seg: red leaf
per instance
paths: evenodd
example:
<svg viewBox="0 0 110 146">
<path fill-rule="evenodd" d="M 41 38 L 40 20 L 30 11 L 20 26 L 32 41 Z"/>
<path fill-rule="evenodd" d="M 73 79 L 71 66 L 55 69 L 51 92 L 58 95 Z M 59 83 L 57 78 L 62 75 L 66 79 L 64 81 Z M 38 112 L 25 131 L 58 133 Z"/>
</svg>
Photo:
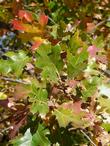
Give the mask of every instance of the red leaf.
<svg viewBox="0 0 110 146">
<path fill-rule="evenodd" d="M 40 20 L 38 20 L 40 25 L 43 27 L 48 23 L 48 16 L 46 16 L 43 12 L 41 15 L 40 13 L 39 19 Z"/>
<path fill-rule="evenodd" d="M 14 29 L 17 30 L 25 31 L 25 27 L 24 27 L 22 22 L 18 20 L 13 20 L 12 23 Z"/>
<path fill-rule="evenodd" d="M 33 18 L 31 13 L 24 10 L 20 10 L 18 14 L 19 18 L 22 19 L 24 18 L 26 21 L 31 22 L 32 22 Z"/>
<path fill-rule="evenodd" d="M 98 52 L 98 48 L 97 48 L 93 45 L 91 46 L 90 47 L 89 45 L 88 50 L 90 57 L 96 57 L 96 53 Z"/>
<path fill-rule="evenodd" d="M 43 40 L 39 40 L 37 41 L 33 44 L 31 48 L 33 52 L 34 51 L 43 43 Z"/>
</svg>

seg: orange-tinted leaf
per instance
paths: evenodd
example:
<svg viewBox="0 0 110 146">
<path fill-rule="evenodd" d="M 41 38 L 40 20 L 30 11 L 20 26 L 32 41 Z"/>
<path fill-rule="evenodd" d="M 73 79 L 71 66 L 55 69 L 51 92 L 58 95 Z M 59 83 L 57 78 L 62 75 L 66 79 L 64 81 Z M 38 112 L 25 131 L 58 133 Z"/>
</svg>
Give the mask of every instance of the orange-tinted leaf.
<svg viewBox="0 0 110 146">
<path fill-rule="evenodd" d="M 33 33 L 36 34 L 34 33 L 41 34 L 43 33 L 42 30 L 37 27 L 32 25 L 33 24 L 23 24 L 23 25 L 25 28 L 25 32 L 29 33 Z"/>
<path fill-rule="evenodd" d="M 24 31 L 28 33 L 32 33 L 36 34 L 36 33 L 40 35 L 41 33 L 42 35 L 42 30 L 37 27 L 30 24 L 25 24 L 21 22 L 23 21 L 16 20 L 16 19 L 12 21 L 13 28 L 16 30 L 19 30 Z"/>
<path fill-rule="evenodd" d="M 23 10 L 20 10 L 18 14 L 18 15 L 20 19 L 24 19 L 29 22 L 32 22 L 33 18 L 31 13 L 27 11 Z"/>
<path fill-rule="evenodd" d="M 19 84 L 15 86 L 15 90 L 14 95 L 15 100 L 18 100 L 26 98 L 30 92 L 31 91 L 24 86 L 25 85 Z"/>
<path fill-rule="evenodd" d="M 87 32 L 90 32 L 94 30 L 96 25 L 93 23 L 87 23 Z"/>
<path fill-rule="evenodd" d="M 17 30 L 25 31 L 25 27 L 24 27 L 22 22 L 18 20 L 13 20 L 12 23 L 14 29 Z"/>
<path fill-rule="evenodd" d="M 47 16 L 43 13 L 41 13 L 39 17 L 39 21 L 38 19 L 40 25 L 43 27 L 48 23 L 48 16 Z"/>
<path fill-rule="evenodd" d="M 34 51 L 43 43 L 43 40 L 37 40 L 32 46 L 31 48 L 33 52 Z"/>
</svg>

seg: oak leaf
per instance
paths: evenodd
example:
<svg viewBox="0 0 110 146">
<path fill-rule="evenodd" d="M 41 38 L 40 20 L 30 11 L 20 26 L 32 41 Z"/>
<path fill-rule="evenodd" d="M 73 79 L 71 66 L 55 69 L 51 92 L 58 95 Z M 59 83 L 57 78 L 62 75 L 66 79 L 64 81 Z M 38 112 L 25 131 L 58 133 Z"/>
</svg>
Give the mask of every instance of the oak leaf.
<svg viewBox="0 0 110 146">
<path fill-rule="evenodd" d="M 29 22 L 32 22 L 33 18 L 31 13 L 27 11 L 23 10 L 19 10 L 19 11 L 18 15 L 20 19 L 24 19 Z"/>
<path fill-rule="evenodd" d="M 48 16 L 43 13 L 41 13 L 39 17 L 39 21 L 38 19 L 40 25 L 43 27 L 46 25 L 47 25 L 48 21 Z"/>
</svg>

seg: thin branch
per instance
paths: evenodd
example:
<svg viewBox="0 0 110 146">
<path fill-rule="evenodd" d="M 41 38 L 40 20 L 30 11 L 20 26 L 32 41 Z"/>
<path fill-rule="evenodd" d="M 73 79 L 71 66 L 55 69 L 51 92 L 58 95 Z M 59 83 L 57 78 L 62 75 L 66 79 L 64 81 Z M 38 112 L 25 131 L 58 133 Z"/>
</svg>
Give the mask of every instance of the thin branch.
<svg viewBox="0 0 110 146">
<path fill-rule="evenodd" d="M 95 29 L 106 22 L 108 20 L 104 20 L 102 21 L 97 24 L 96 23 Z"/>
<path fill-rule="evenodd" d="M 1 134 L 11 129 L 13 129 L 13 126 L 8 127 L 6 128 L 1 131 L 0 130 L 0 134 Z"/>
<path fill-rule="evenodd" d="M 96 25 L 92 31 L 92 32 L 96 31 L 97 28 L 105 23 L 110 21 L 110 19 L 105 19 L 107 20 L 104 20 L 100 22 L 97 24 Z"/>
<path fill-rule="evenodd" d="M 105 23 L 110 21 L 110 19 L 105 19 L 107 20 L 104 20 L 98 23 L 95 27 L 95 29 L 101 25 Z"/>
<path fill-rule="evenodd" d="M 31 83 L 24 81 L 20 79 L 15 79 L 7 77 L 2 77 L 4 76 L 0 77 L 0 79 L 11 82 L 21 83 L 22 84 L 26 84 L 26 85 Z"/>
<path fill-rule="evenodd" d="M 53 24 L 57 24 L 53 19 L 48 16 L 48 18 Z"/>
<path fill-rule="evenodd" d="M 104 70 L 99 68 L 99 71 L 103 72 L 104 74 L 105 75 L 110 78 L 110 70 Z"/>
<path fill-rule="evenodd" d="M 90 141 L 90 142 L 93 146 L 97 146 L 96 145 L 86 133 L 82 130 L 79 131 Z"/>
</svg>

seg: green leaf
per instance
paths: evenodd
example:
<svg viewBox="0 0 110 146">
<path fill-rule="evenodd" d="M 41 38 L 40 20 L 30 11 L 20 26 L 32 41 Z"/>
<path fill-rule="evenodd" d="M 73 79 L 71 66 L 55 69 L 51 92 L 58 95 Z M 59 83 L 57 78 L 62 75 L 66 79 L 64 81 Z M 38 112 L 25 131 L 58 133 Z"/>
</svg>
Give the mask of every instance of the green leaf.
<svg viewBox="0 0 110 146">
<path fill-rule="evenodd" d="M 54 26 L 53 24 L 51 28 L 52 30 L 50 34 L 54 37 L 52 38 L 57 39 L 58 34 L 57 33 L 58 27 L 60 27 L 56 24 Z"/>
<path fill-rule="evenodd" d="M 11 142 L 13 145 L 14 146 L 50 146 L 50 143 L 47 137 L 45 136 L 49 134 L 49 133 L 48 129 L 44 129 L 46 128 L 42 125 L 39 125 L 37 130 L 35 134 L 34 133 L 33 137 L 30 131 L 30 129 L 27 129 L 27 130 L 24 135 L 24 136 L 18 139 L 16 139 Z"/>
<path fill-rule="evenodd" d="M 101 127 L 102 126 L 107 132 L 110 132 L 110 123 L 102 123 Z"/>
<path fill-rule="evenodd" d="M 83 44 L 81 38 L 79 36 L 79 31 L 77 30 L 73 36 L 71 38 L 69 43 L 70 47 L 69 49 L 71 53 L 76 53 L 76 52 L 79 48 L 83 46 Z"/>
<path fill-rule="evenodd" d="M 32 102 L 32 104 L 31 109 L 30 109 L 32 113 L 40 112 L 38 113 L 42 114 L 46 114 L 49 110 L 48 105 L 48 97 L 47 99 L 48 95 L 47 90 L 46 89 L 38 88 L 40 89 L 36 89 L 36 91 L 31 94 L 30 95 L 30 102 Z"/>
<path fill-rule="evenodd" d="M 63 66 L 63 63 L 61 59 L 60 54 L 61 49 L 60 46 L 50 47 L 50 45 L 48 46 L 49 45 L 44 45 L 40 47 L 36 53 L 36 61 L 35 63 L 36 67 L 42 69 L 41 74 L 42 79 L 50 82 L 54 82 L 54 83 L 58 82 L 58 70 L 61 70 Z"/>
<path fill-rule="evenodd" d="M 93 77 L 89 80 L 85 80 L 82 82 L 84 86 L 84 90 L 82 92 L 83 97 L 82 95 L 83 100 L 85 100 L 86 101 L 88 97 L 92 97 L 90 96 L 94 95 L 95 91 L 96 93 L 97 86 L 100 82 L 100 78 L 98 77 Z"/>
<path fill-rule="evenodd" d="M 50 142 L 46 136 L 49 134 L 49 130 L 44 127 L 44 126 L 40 124 L 38 127 L 37 132 L 33 135 L 32 140 L 32 146 L 50 146 L 51 145 Z"/>
<path fill-rule="evenodd" d="M 92 86 L 92 84 L 90 84 L 88 88 L 86 88 L 83 92 L 82 90 L 82 95 L 83 95 L 82 99 L 85 101 L 89 98 L 87 97 L 92 97 L 90 96 L 94 95 L 94 94 L 96 90 L 96 86 Z"/>
<path fill-rule="evenodd" d="M 63 67 L 63 62 L 61 58 L 61 54 L 60 56 L 61 52 L 61 48 L 60 45 L 55 45 L 57 46 L 52 46 L 52 52 L 49 56 L 51 60 L 58 70 L 59 72 Z"/>
<path fill-rule="evenodd" d="M 6 53 L 6 56 L 10 57 L 11 60 L 9 60 L 13 63 L 11 65 L 12 70 L 15 74 L 16 76 L 20 76 L 22 72 L 24 67 L 26 64 L 27 63 L 29 62 L 29 58 L 24 51 L 19 51 L 18 53 L 10 52 Z"/>
<path fill-rule="evenodd" d="M 72 123 L 74 116 L 73 118 L 73 114 L 71 110 L 62 108 L 60 108 L 56 109 L 53 113 L 54 116 L 55 114 L 57 121 L 58 119 L 58 122 L 61 128 L 62 127 L 66 127 L 71 121 Z"/>
<path fill-rule="evenodd" d="M 48 66 L 44 67 L 43 71 L 42 72 L 42 78 L 45 80 L 47 80 L 51 82 L 51 81 L 56 82 L 58 81 L 57 72 L 56 68 L 55 67 L 50 65 L 51 66 Z"/>
<path fill-rule="evenodd" d="M 4 60 L 1 59 L 0 62 L 0 73 L 4 75 L 6 75 L 11 72 L 12 72 L 12 66 L 11 68 L 12 64 L 10 61 Z"/>
<path fill-rule="evenodd" d="M 110 22 L 109 20 L 106 24 L 107 27 L 110 27 Z"/>
<path fill-rule="evenodd" d="M 98 48 L 103 48 L 104 46 L 105 45 L 103 36 L 102 35 L 98 37 L 94 40 L 93 38 L 93 45 L 94 45 Z"/>
<path fill-rule="evenodd" d="M 31 129 L 27 129 L 27 130 L 24 135 L 24 136 L 19 139 L 16 139 L 12 141 L 13 146 L 33 146 L 32 143 L 32 136 L 30 130 Z"/>
<path fill-rule="evenodd" d="M 105 109 L 106 112 L 110 113 L 110 99 L 108 97 L 107 99 L 102 97 L 101 96 L 98 100 L 99 103 L 101 107 Z"/>
<path fill-rule="evenodd" d="M 51 53 L 51 45 L 49 44 L 42 44 L 36 52 L 36 55 L 39 56 L 39 55 L 42 56 L 46 56 Z"/>
<path fill-rule="evenodd" d="M 2 100 L 7 99 L 7 95 L 2 92 L 0 92 L 0 100 Z"/>
<path fill-rule="evenodd" d="M 9 22 L 13 17 L 12 18 L 12 13 L 7 9 L 0 5 L 0 18 L 1 22 L 4 22 L 9 23 Z"/>
<path fill-rule="evenodd" d="M 86 61 L 88 57 L 88 54 L 86 50 L 85 49 L 79 54 L 74 55 L 76 56 L 71 55 L 73 54 L 69 52 L 67 54 L 67 68 L 68 74 L 70 77 L 74 77 L 80 73 L 85 69 L 87 65 L 84 61 Z"/>
<path fill-rule="evenodd" d="M 29 62 L 29 58 L 25 53 L 24 51 L 20 51 L 17 53 L 13 52 L 9 52 L 5 54 L 5 55 L 9 57 L 9 59 L 7 60 L 0 59 L 0 73 L 3 73 L 1 74 L 6 75 L 10 73 L 14 73 L 18 78 L 22 73 L 23 69 L 27 62 L 28 63 Z"/>
</svg>

